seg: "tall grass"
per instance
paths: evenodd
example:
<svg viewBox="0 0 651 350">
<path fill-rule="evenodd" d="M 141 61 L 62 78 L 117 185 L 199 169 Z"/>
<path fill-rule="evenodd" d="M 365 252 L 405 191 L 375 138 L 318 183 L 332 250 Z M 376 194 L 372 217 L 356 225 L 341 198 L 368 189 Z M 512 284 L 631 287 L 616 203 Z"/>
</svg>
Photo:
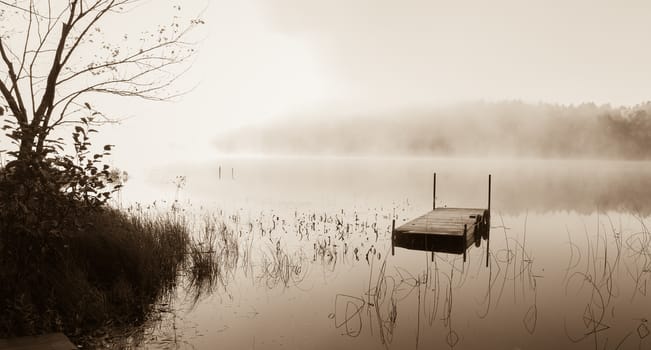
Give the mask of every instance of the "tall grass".
<svg viewBox="0 0 651 350">
<path fill-rule="evenodd" d="M 59 235 L 43 234 L 34 229 L 15 226 L 11 219 L 0 214 L 0 292 L 0 337 L 34 334 L 53 331 L 62 331 L 74 338 L 108 325 L 130 325 L 146 321 L 155 305 L 173 291 L 191 245 L 190 235 L 187 224 L 182 217 L 172 214 L 147 215 L 141 212 L 126 213 L 108 207 L 97 210 L 81 211 L 76 214 L 76 228 L 62 228 Z"/>
</svg>

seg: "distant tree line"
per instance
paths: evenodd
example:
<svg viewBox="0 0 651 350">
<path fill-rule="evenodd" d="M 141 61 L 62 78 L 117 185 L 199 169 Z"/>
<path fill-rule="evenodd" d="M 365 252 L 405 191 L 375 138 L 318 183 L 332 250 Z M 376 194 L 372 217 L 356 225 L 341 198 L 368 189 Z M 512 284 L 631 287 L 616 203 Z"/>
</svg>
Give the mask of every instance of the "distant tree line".
<svg viewBox="0 0 651 350">
<path fill-rule="evenodd" d="M 651 159 L 651 101 L 630 107 L 615 107 L 590 103 L 576 105 L 530 104 L 519 102 L 503 102 L 499 103 L 476 103 L 444 108 L 403 111 L 378 115 L 324 116 L 308 116 L 294 117 L 281 122 L 239 130 L 250 137 L 242 138 L 239 133 L 223 135 L 216 140 L 216 145 L 221 151 L 268 152 L 279 154 L 317 154 L 398 155 L 509 156 L 555 158 L 584 158 Z"/>
</svg>

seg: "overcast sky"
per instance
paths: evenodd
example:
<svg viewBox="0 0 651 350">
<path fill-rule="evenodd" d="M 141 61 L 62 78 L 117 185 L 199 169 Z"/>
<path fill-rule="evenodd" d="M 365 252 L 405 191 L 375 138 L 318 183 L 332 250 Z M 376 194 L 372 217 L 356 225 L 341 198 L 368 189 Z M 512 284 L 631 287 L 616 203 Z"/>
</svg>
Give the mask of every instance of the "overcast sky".
<svg viewBox="0 0 651 350">
<path fill-rule="evenodd" d="M 579 1 L 566 0 L 524 1 L 520 0 L 466 1 L 409 0 L 405 1 L 355 0 L 306 1 L 302 0 L 265 0 L 258 3 L 267 30 L 290 38 L 310 51 L 319 64 L 346 93 L 357 92 L 371 103 L 434 103 L 473 99 L 516 99 L 568 103 L 591 101 L 601 103 L 634 104 L 651 97 L 651 48 L 647 43 L 651 34 L 651 2 L 640 0 L 608 1 L 599 0 Z"/>
<path fill-rule="evenodd" d="M 572 103 L 591 102 L 631 105 L 648 99 L 651 94 L 651 47 L 648 43 L 651 36 L 651 2 L 643 0 L 604 1 L 562 0 L 529 1 L 515 0 L 472 1 L 402 0 L 339 0 L 317 1 L 293 0 L 212 1 L 207 15 L 209 35 L 201 53 L 201 72 L 209 72 L 210 80 L 205 80 L 201 90 L 215 92 L 215 101 L 226 111 L 235 111 L 244 119 L 258 119 L 304 109 L 335 108 L 382 109 L 405 106 L 439 104 L 480 99 L 489 100 L 520 99 L 533 102 Z"/>
<path fill-rule="evenodd" d="M 461 101 L 520 99 L 531 102 L 578 103 L 589 101 L 629 105 L 650 99 L 651 93 L 651 1 L 643 0 L 547 0 L 543 1 L 497 0 L 488 1 L 386 0 L 215 0 L 209 2 L 204 16 L 207 23 L 198 32 L 204 39 L 192 70 L 182 84 L 197 84 L 196 88 L 178 103 L 159 105 L 141 104 L 137 101 L 129 101 L 131 114 L 136 117 L 120 127 L 119 134 L 124 143 L 136 142 L 146 126 L 157 136 L 166 140 L 164 144 L 152 141 L 149 147 L 201 158 L 211 153 L 210 144 L 217 133 L 243 124 L 258 123 L 289 115 L 327 110 L 334 113 L 381 110 L 453 103 Z M 151 1 L 146 18 L 155 22 L 157 2 Z M 192 11 L 199 11 L 205 2 L 183 2 Z M 119 29 L 121 18 L 110 24 Z"/>
</svg>

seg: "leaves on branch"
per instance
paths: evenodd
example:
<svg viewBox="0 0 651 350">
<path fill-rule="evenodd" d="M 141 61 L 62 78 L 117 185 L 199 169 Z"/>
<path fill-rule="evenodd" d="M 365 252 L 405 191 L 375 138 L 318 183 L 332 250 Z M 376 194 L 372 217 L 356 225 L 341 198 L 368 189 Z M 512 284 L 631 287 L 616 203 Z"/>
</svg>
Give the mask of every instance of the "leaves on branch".
<svg viewBox="0 0 651 350">
<path fill-rule="evenodd" d="M 0 107 L 0 115 L 9 114 L 18 124 L 20 153 L 31 152 L 41 155 L 48 146 L 47 142 L 50 132 L 79 118 L 79 114 L 101 116 L 101 123 L 112 120 L 93 107 L 90 101 L 79 102 L 81 98 L 95 94 L 107 94 L 120 97 L 135 97 L 152 100 L 165 100 L 180 95 L 171 90 L 172 84 L 187 68 L 185 64 L 194 53 L 194 45 L 186 40 L 191 29 L 204 22 L 199 19 L 185 19 L 176 13 L 182 8 L 174 4 L 170 23 L 157 25 L 150 30 L 139 33 L 116 33 L 102 28 L 107 17 L 128 16 L 130 10 L 137 7 L 141 0 L 72 0 L 57 2 L 50 1 L 16 0 L 10 2 L 0 1 L 0 30 L 4 31 L 0 39 L 0 70 L 5 72 L 6 76 L 0 78 L 0 102 L 6 103 L 6 107 Z M 74 132 L 85 135 L 96 130 L 81 131 L 77 127 Z M 87 126 L 91 119 L 81 119 Z M 10 27 L 3 26 L 4 23 L 11 23 Z"/>
</svg>

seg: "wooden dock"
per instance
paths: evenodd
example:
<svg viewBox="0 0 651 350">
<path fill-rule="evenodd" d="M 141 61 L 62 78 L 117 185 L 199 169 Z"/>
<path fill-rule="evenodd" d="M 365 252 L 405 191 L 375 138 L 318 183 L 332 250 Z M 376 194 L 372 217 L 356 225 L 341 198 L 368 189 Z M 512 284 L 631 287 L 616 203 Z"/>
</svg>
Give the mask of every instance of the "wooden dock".
<svg viewBox="0 0 651 350">
<path fill-rule="evenodd" d="M 463 254 L 466 261 L 466 251 L 474 242 L 478 247 L 482 238 L 487 240 L 487 253 L 486 264 L 488 264 L 488 243 L 490 227 L 490 209 L 491 175 L 489 175 L 488 188 L 488 208 L 435 208 L 436 184 L 436 174 L 434 174 L 433 189 L 433 207 L 431 211 L 396 228 L 394 219 L 392 226 L 392 255 L 395 255 L 395 247 L 417 250 L 422 250 L 434 252 L 441 252 L 457 254 Z"/>
<path fill-rule="evenodd" d="M 36 336 L 30 336 L 7 339 L 0 339 L 0 350 L 74 350 L 78 348 L 62 333 L 52 333 Z"/>
</svg>

